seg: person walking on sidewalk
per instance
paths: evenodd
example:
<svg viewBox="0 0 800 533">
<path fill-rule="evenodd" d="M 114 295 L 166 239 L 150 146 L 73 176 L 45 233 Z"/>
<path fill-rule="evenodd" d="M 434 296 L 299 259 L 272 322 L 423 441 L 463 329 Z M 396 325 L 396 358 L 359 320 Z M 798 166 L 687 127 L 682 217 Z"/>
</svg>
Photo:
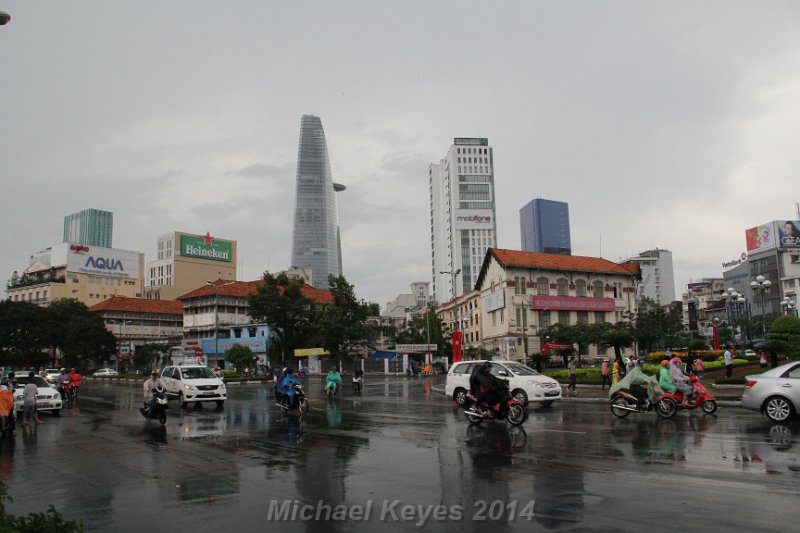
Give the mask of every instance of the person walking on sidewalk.
<svg viewBox="0 0 800 533">
<path fill-rule="evenodd" d="M 730 351 L 726 345 L 724 354 L 725 374 L 725 379 L 732 377 L 733 366 L 732 359 L 732 355 Z"/>
<path fill-rule="evenodd" d="M 569 388 L 571 388 L 574 395 L 576 392 L 576 368 L 577 362 L 574 356 L 569 362 L 568 366 L 569 384 Z"/>
<path fill-rule="evenodd" d="M 608 357 L 603 359 L 601 366 L 601 382 L 602 390 L 605 390 L 606 383 L 610 388 L 611 382 L 609 375 L 609 361 Z"/>
<path fill-rule="evenodd" d="M 695 372 L 697 376 L 698 380 L 702 380 L 704 373 L 704 365 L 703 361 L 701 357 L 698 357 L 695 364 Z"/>
</svg>

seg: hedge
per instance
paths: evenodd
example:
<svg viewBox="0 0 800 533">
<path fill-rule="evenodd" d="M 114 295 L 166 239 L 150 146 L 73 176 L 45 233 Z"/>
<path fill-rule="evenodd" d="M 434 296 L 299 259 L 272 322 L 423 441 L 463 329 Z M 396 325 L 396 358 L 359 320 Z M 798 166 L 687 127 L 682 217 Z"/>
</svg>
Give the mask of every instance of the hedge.
<svg viewBox="0 0 800 533">
<path fill-rule="evenodd" d="M 600 385 L 602 381 L 599 367 L 576 368 L 576 380 L 578 384 L 595 385 Z M 569 383 L 568 369 L 559 369 L 557 370 L 546 370 L 542 373 L 562 383 Z M 711 361 L 704 364 L 704 372 L 708 372 L 716 370 L 720 370 L 724 368 L 724 361 Z M 644 364 L 643 371 L 649 375 L 657 376 L 660 369 L 660 365 L 652 364 Z M 752 363 L 745 359 L 734 359 L 733 362 L 734 367 L 746 366 Z M 611 368 L 608 373 L 611 374 Z"/>
</svg>

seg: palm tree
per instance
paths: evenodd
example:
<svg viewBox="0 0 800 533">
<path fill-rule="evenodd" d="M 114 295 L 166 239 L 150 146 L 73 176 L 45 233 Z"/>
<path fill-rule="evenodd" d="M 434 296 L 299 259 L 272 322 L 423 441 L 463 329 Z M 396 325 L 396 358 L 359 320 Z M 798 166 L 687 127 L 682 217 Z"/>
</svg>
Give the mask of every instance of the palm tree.
<svg viewBox="0 0 800 533">
<path fill-rule="evenodd" d="M 623 364 L 621 354 L 623 348 L 630 347 L 633 345 L 634 339 L 633 335 L 627 330 L 618 328 L 613 328 L 604 332 L 601 338 L 601 347 L 603 348 L 614 347 L 615 358 L 620 369 L 624 372 L 625 365 Z"/>
</svg>

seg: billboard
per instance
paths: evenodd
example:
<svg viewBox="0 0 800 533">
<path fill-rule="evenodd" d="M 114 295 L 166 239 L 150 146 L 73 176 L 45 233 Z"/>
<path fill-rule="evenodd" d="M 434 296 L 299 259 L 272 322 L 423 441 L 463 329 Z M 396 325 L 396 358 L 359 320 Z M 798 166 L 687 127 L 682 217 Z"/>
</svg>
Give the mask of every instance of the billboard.
<svg viewBox="0 0 800 533">
<path fill-rule="evenodd" d="M 773 221 L 759 226 L 748 229 L 745 232 L 747 252 L 750 253 L 763 251 L 776 248 L 777 244 L 775 225 Z"/>
<path fill-rule="evenodd" d="M 707 282 L 697 282 L 693 283 L 689 283 L 688 286 L 688 290 L 691 291 L 697 291 L 706 290 L 711 288 L 711 283 Z"/>
<path fill-rule="evenodd" d="M 778 226 L 779 244 L 780 247 L 800 247 L 800 220 L 786 220 L 784 221 L 776 221 L 776 225 Z"/>
<path fill-rule="evenodd" d="M 549 296 L 535 295 L 531 297 L 531 309 L 535 310 L 576 311 L 612 312 L 616 309 L 614 300 L 610 298 L 576 297 L 566 296 Z"/>
<path fill-rule="evenodd" d="M 505 307 L 505 292 L 506 291 L 502 290 L 497 292 L 488 294 L 486 298 L 484 304 L 487 312 L 491 312 L 501 308 Z"/>
<path fill-rule="evenodd" d="M 205 236 L 201 236 L 185 234 L 180 234 L 180 243 L 179 256 L 226 262 L 232 262 L 232 242 L 214 238 L 208 232 Z"/>
<path fill-rule="evenodd" d="M 239 345 L 249 347 L 254 354 L 259 353 L 267 353 L 269 346 L 267 337 L 251 337 L 249 338 L 236 338 L 202 339 L 202 352 L 206 354 L 214 354 L 216 349 L 216 354 L 223 354 L 234 345 Z"/>
<path fill-rule="evenodd" d="M 67 250 L 67 271 L 97 275 L 137 279 L 139 275 L 139 265 L 141 253 L 133 251 L 105 248 L 80 244 L 70 244 Z"/>
<path fill-rule="evenodd" d="M 493 230 L 495 226 L 494 214 L 491 209 L 455 209 L 455 226 L 456 230 L 471 229 Z"/>
</svg>

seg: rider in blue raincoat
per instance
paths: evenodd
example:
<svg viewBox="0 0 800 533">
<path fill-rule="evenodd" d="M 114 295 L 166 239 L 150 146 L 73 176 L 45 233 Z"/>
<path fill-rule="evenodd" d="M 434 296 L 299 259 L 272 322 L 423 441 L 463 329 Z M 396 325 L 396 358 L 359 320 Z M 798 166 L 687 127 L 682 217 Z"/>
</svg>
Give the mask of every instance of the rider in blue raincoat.
<svg viewBox="0 0 800 533">
<path fill-rule="evenodd" d="M 287 406 L 291 407 L 294 402 L 295 393 L 294 386 L 300 383 L 292 369 L 287 369 L 286 374 L 278 387 L 278 391 L 285 400 Z"/>
</svg>

